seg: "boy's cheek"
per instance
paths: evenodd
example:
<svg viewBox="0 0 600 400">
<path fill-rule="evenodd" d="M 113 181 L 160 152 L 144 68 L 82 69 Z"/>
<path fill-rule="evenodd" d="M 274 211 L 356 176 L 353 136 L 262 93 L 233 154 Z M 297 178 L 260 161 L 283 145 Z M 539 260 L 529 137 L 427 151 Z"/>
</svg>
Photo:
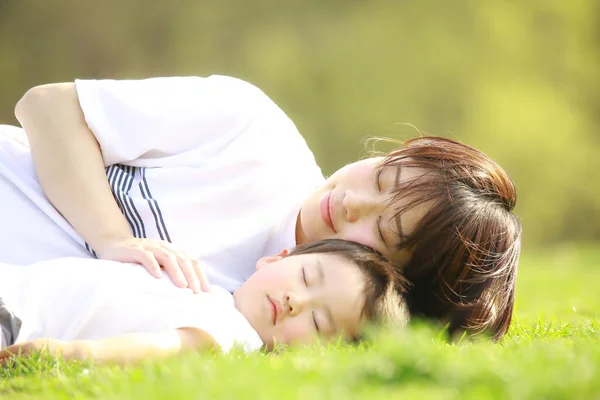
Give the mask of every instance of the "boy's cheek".
<svg viewBox="0 0 600 400">
<path fill-rule="evenodd" d="M 295 321 L 289 320 L 279 326 L 279 331 L 277 335 L 277 341 L 284 344 L 305 343 L 309 341 L 313 336 L 314 332 L 306 327 L 305 324 L 299 323 L 301 321 Z"/>
</svg>

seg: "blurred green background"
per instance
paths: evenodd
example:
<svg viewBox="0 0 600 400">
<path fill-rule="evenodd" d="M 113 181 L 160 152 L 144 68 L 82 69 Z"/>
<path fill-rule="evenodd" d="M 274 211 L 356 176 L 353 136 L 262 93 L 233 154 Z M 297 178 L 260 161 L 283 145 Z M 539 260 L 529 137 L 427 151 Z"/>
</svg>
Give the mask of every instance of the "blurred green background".
<svg viewBox="0 0 600 400">
<path fill-rule="evenodd" d="M 15 124 L 13 105 L 28 88 L 39 84 L 83 78 L 139 78 L 153 76 L 227 74 L 247 80 L 264 90 L 297 123 L 326 175 L 365 154 L 364 136 L 380 136 L 406 139 L 422 132 L 453 137 L 483 150 L 507 169 L 517 184 L 519 198 L 516 210 L 524 222 L 525 246 L 550 248 L 563 243 L 595 243 L 600 241 L 600 25 L 600 4 L 597 0 L 501 2 L 424 0 L 411 2 L 392 0 L 355 1 L 347 0 L 287 2 L 270 0 L 234 1 L 176 0 L 164 3 L 138 0 L 93 2 L 82 0 L 48 1 L 36 0 L 0 0 L 0 123 Z"/>
</svg>

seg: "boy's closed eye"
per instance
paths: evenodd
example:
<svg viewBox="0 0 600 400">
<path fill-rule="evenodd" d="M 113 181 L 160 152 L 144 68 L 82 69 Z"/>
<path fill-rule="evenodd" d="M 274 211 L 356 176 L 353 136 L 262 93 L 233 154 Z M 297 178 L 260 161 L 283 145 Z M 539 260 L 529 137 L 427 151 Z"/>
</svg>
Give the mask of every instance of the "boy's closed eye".
<svg viewBox="0 0 600 400">
<path fill-rule="evenodd" d="M 303 264 L 302 269 L 302 276 L 304 284 L 308 289 L 309 285 L 307 275 L 306 268 Z M 320 331 L 319 325 L 316 318 L 314 310 L 312 312 L 312 318 L 314 326 L 318 334 Z"/>
</svg>

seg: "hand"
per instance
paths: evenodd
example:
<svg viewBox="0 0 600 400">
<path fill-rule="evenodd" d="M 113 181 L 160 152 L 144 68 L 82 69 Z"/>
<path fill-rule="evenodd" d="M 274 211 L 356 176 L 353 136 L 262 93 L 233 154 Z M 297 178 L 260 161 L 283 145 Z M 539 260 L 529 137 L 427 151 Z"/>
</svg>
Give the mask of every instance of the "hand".
<svg viewBox="0 0 600 400">
<path fill-rule="evenodd" d="M 34 348 L 36 347 L 33 342 L 26 342 L 16 345 L 12 345 L 0 350 L 0 366 L 6 366 L 8 361 L 11 357 L 22 356 L 26 356 L 39 349 Z"/>
<path fill-rule="evenodd" d="M 11 357 L 25 357 L 37 352 L 46 351 L 51 355 L 61 354 L 67 359 L 70 355 L 70 346 L 68 342 L 52 339 L 37 339 L 30 341 L 24 342 L 6 347 L 0 351 L 0 365 L 5 366 Z"/>
<path fill-rule="evenodd" d="M 149 239 L 130 238 L 114 240 L 109 242 L 100 249 L 96 249 L 96 253 L 100 259 L 142 264 L 154 277 L 161 278 L 161 267 L 165 269 L 166 273 L 178 287 L 188 287 L 195 293 L 202 291 L 208 292 L 212 289 L 203 268 L 199 262 L 166 241 Z"/>
</svg>

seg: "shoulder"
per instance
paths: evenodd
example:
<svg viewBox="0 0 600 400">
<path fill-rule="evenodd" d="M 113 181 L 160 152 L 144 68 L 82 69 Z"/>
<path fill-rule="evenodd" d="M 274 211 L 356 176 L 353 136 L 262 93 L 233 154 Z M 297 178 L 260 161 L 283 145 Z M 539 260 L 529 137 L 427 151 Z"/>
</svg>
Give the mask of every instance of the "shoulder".
<svg viewBox="0 0 600 400">
<path fill-rule="evenodd" d="M 76 79 L 75 83 L 78 94 L 84 97 L 89 93 L 106 96 L 109 92 L 112 96 L 123 98 L 133 98 L 145 102 L 154 99 L 162 102 L 180 100 L 196 101 L 202 98 L 209 98 L 211 102 L 224 98 L 235 103 L 241 101 L 251 99 L 255 102 L 266 102 L 268 98 L 258 87 L 241 79 L 222 75 L 212 75 L 207 77 L 193 76 L 152 77 L 140 79 Z"/>
<path fill-rule="evenodd" d="M 192 326 L 205 332 L 213 338 L 222 351 L 226 352 L 234 348 L 239 347 L 246 351 L 252 351 L 256 350 L 262 346 L 262 341 L 243 314 L 235 307 L 235 303 L 232 295 L 222 288 L 215 286 L 212 293 L 202 293 L 192 296 L 196 301 L 195 314 L 197 319 Z"/>
<path fill-rule="evenodd" d="M 191 77 L 197 79 L 203 79 L 209 82 L 213 85 L 223 87 L 221 88 L 234 91 L 238 91 L 243 94 L 250 96 L 260 97 L 268 99 L 268 97 L 260 88 L 253 84 L 249 82 L 239 78 L 229 76 L 221 75 L 212 75 L 204 78 Z M 186 79 L 185 77 L 178 79 Z"/>
<path fill-rule="evenodd" d="M 212 335 L 204 330 L 197 328 L 188 327 L 177 329 L 182 349 L 201 351 L 220 351 L 221 349 L 217 341 L 213 337 Z"/>
</svg>

